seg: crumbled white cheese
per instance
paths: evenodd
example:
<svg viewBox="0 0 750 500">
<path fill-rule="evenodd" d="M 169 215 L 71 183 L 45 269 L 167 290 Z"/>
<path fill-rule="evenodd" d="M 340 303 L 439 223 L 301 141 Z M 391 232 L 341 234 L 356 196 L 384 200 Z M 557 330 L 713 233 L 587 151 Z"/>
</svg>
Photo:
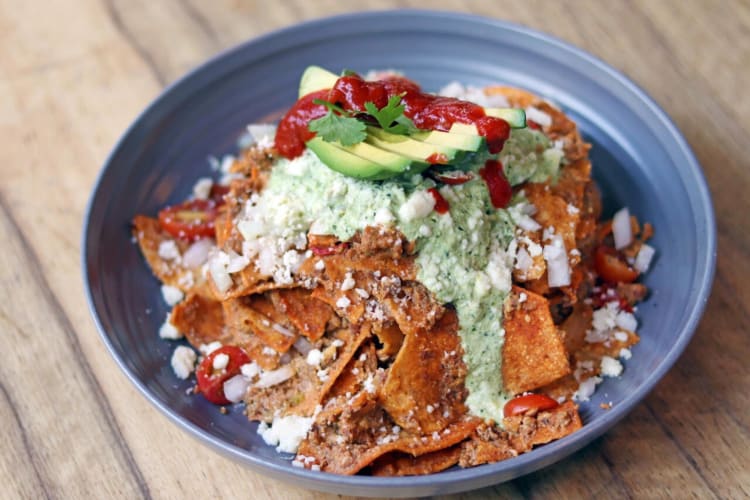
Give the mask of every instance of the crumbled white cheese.
<svg viewBox="0 0 750 500">
<path fill-rule="evenodd" d="M 325 369 L 320 369 L 317 371 L 317 375 L 320 381 L 324 382 L 328 381 L 329 377 L 328 369 L 327 368 Z"/>
<path fill-rule="evenodd" d="M 184 297 L 184 293 L 179 289 L 175 287 L 167 285 L 161 285 L 161 292 L 164 300 L 169 306 L 173 306 L 182 301 Z"/>
<path fill-rule="evenodd" d="M 160 326 L 159 331 L 159 337 L 163 339 L 175 340 L 183 338 L 183 334 L 171 323 L 171 313 L 167 313 L 164 323 Z"/>
<path fill-rule="evenodd" d="M 427 191 L 415 191 L 398 210 L 399 218 L 405 222 L 409 222 L 416 219 L 423 218 L 433 211 L 435 204 L 435 198 Z"/>
<path fill-rule="evenodd" d="M 544 258 L 547 263 L 548 283 L 549 287 L 556 287 L 569 286 L 571 282 L 571 273 L 566 250 L 561 236 L 552 234 L 550 238 L 551 243 L 544 246 L 543 253 Z"/>
<path fill-rule="evenodd" d="M 424 237 L 428 237 L 432 235 L 432 231 L 429 226 L 423 224 L 423 225 L 420 226 L 418 230 L 420 235 Z"/>
<path fill-rule="evenodd" d="M 626 342 L 627 341 L 629 337 L 627 333 L 619 330 L 614 332 L 614 338 L 618 341 L 622 342 Z"/>
<path fill-rule="evenodd" d="M 580 211 L 578 208 L 573 205 L 569 203 L 567 206 L 567 210 L 568 214 L 573 215 L 575 215 L 579 213 Z"/>
<path fill-rule="evenodd" d="M 325 262 L 322 260 L 317 260 L 314 266 L 315 270 L 319 271 L 323 271 L 325 268 Z"/>
<path fill-rule="evenodd" d="M 601 360 L 601 375 L 608 377 L 619 377 L 623 370 L 623 365 L 616 359 L 609 356 L 603 356 Z"/>
<path fill-rule="evenodd" d="M 374 393 L 375 391 L 375 386 L 373 380 L 373 376 L 369 375 L 367 379 L 363 382 L 363 387 L 366 391 L 370 393 Z"/>
<path fill-rule="evenodd" d="M 159 244 L 158 253 L 159 257 L 165 260 L 178 260 L 180 257 L 180 252 L 178 246 L 174 240 L 164 240 Z"/>
<path fill-rule="evenodd" d="M 626 348 L 622 348 L 619 353 L 619 357 L 625 360 L 629 360 L 632 356 L 630 349 Z"/>
<path fill-rule="evenodd" d="M 193 195 L 195 199 L 204 200 L 208 199 L 213 185 L 212 178 L 204 177 L 197 180 L 193 187 Z"/>
<path fill-rule="evenodd" d="M 258 428 L 258 433 L 267 445 L 276 446 L 277 452 L 296 453 L 300 443 L 304 439 L 313 423 L 313 417 L 302 417 L 294 415 L 289 415 L 284 417 L 274 416 L 271 426 L 262 421 Z"/>
<path fill-rule="evenodd" d="M 518 300 L 519 303 L 522 303 L 526 301 L 528 297 L 528 296 L 525 292 L 521 292 L 519 295 Z"/>
<path fill-rule="evenodd" d="M 577 390 L 573 395 L 573 399 L 581 402 L 588 401 L 595 390 L 596 385 L 603 380 L 599 377 L 594 376 L 589 378 L 582 382 L 580 384 Z"/>
<path fill-rule="evenodd" d="M 308 352 L 308 354 L 306 358 L 306 362 L 310 365 L 319 366 L 323 358 L 322 353 L 319 349 L 313 349 Z"/>
<path fill-rule="evenodd" d="M 187 379 L 194 370 L 195 364 L 197 357 L 196 353 L 191 348 L 184 346 L 177 346 L 172 355 L 170 364 L 176 376 L 181 379 Z"/>
<path fill-rule="evenodd" d="M 380 207 L 377 211 L 374 218 L 374 222 L 377 224 L 386 225 L 394 221 L 396 219 L 391 212 L 387 207 Z"/>
<path fill-rule="evenodd" d="M 229 362 L 229 356 L 224 353 L 218 353 L 214 358 L 212 364 L 213 369 L 218 371 L 222 370 L 226 368 Z"/>
<path fill-rule="evenodd" d="M 270 347 L 264 346 L 262 350 L 262 354 L 268 356 L 274 356 L 278 355 L 278 352 Z"/>
<path fill-rule="evenodd" d="M 345 296 L 342 296 L 336 301 L 335 306 L 339 308 L 344 309 L 350 306 L 351 302 L 349 298 Z"/>
<path fill-rule="evenodd" d="M 434 409 L 435 409 L 433 405 L 428 404 L 425 409 L 426 409 L 427 413 L 429 414 L 433 413 Z"/>
<path fill-rule="evenodd" d="M 365 290 L 361 288 L 355 288 L 355 293 L 364 299 L 368 299 L 369 297 L 369 293 Z"/>
<path fill-rule="evenodd" d="M 356 284 L 356 282 L 353 278 L 351 272 L 347 272 L 343 281 L 340 288 L 343 292 L 344 291 L 350 290 L 354 288 Z"/>
<path fill-rule="evenodd" d="M 616 325 L 620 328 L 633 332 L 635 332 L 637 328 L 637 321 L 634 315 L 628 312 L 624 311 L 619 311 L 615 319 Z"/>
<path fill-rule="evenodd" d="M 214 341 L 208 344 L 203 344 L 199 346 L 199 351 L 205 356 L 207 356 L 217 349 L 218 349 L 223 346 L 222 345 L 219 341 Z"/>
</svg>

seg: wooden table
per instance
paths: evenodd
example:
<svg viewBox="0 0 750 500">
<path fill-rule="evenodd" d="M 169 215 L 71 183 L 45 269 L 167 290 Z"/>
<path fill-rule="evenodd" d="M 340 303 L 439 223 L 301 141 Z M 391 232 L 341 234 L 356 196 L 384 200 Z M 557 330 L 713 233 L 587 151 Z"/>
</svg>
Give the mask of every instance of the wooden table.
<svg viewBox="0 0 750 500">
<path fill-rule="evenodd" d="M 166 84 L 218 51 L 265 32 L 311 18 L 352 10 L 421 6 L 418 1 L 352 1 L 348 2 L 299 0 L 274 2 L 145 0 L 72 0 L 12 2 L 0 1 L 0 129 L 3 179 L 0 185 L 0 329 L 3 347 L 0 368 L 0 478 L 2 497 L 329 498 L 264 478 L 215 454 L 167 422 L 126 380 L 99 340 L 85 302 L 79 261 L 81 225 L 86 201 L 105 155 L 126 127 Z M 516 21 L 560 37 L 601 57 L 645 88 L 671 115 L 695 150 L 714 193 L 718 219 L 720 256 L 714 290 L 704 319 L 686 353 L 642 405 L 605 436 L 559 464 L 506 484 L 461 497 L 741 497 L 750 495 L 750 271 L 750 194 L 750 97 L 750 2 L 716 0 L 615 2 L 522 0 L 505 2 L 449 1 L 431 2 L 430 7 L 464 11 Z"/>
</svg>

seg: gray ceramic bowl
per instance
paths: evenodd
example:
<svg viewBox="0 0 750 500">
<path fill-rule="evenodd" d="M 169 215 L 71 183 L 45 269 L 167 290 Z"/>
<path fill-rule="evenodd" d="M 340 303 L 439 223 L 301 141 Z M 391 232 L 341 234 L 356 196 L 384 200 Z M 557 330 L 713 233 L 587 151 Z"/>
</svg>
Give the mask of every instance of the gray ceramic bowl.
<svg viewBox="0 0 750 500">
<path fill-rule="evenodd" d="M 442 12 L 394 11 L 350 15 L 311 22 L 267 35 L 219 55 L 168 88 L 129 128 L 107 159 L 90 201 L 83 237 L 83 269 L 89 304 L 102 338 L 120 367 L 146 398 L 182 429 L 224 454 L 274 478 L 308 488 L 355 495 L 409 496 L 456 492 L 502 482 L 551 464 L 588 444 L 628 413 L 656 384 L 683 351 L 697 325 L 709 293 L 714 270 L 716 236 L 712 204 L 701 170 L 686 142 L 664 112 L 632 82 L 597 59 L 554 38 L 521 27 L 483 18 Z M 436 89 L 454 79 L 477 85 L 501 82 L 527 88 L 556 102 L 576 120 L 593 147 L 591 156 L 608 212 L 626 204 L 640 219 L 653 222 L 658 258 L 645 280 L 654 293 L 639 309 L 641 340 L 621 379 L 608 379 L 588 404 L 581 405 L 584 429 L 515 459 L 465 470 L 451 470 L 425 477 L 396 478 L 346 477 L 292 468 L 288 458 L 267 447 L 238 410 L 225 417 L 202 398 L 185 395 L 189 382 L 176 379 L 167 362 L 174 345 L 159 339 L 156 333 L 167 312 L 159 288 L 130 239 L 129 222 L 136 213 L 154 214 L 164 204 L 186 198 L 194 181 L 208 172 L 207 156 L 231 153 L 245 125 L 276 114 L 295 101 L 299 73 L 310 63 L 334 69 L 400 68 L 428 89 Z M 606 413 L 598 408 L 605 395 L 615 406 Z"/>
</svg>

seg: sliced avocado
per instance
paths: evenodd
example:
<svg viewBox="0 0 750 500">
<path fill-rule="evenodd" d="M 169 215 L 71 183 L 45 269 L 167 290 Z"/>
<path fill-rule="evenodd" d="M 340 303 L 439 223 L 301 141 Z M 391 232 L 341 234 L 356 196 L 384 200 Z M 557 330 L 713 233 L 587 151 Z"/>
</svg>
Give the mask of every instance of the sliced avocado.
<svg viewBox="0 0 750 500">
<path fill-rule="evenodd" d="M 326 142 L 316 136 L 305 144 L 316 154 L 323 163 L 333 170 L 351 177 L 368 180 L 381 180 L 407 173 L 412 174 L 421 172 L 429 166 L 428 164 L 414 161 L 401 155 L 380 149 L 367 143 L 361 143 L 350 146 L 343 146 L 339 144 Z"/>
<path fill-rule="evenodd" d="M 423 131 L 412 134 L 409 137 L 422 142 L 454 148 L 462 151 L 477 152 L 484 143 L 484 138 L 476 134 L 470 134 L 454 133 L 451 129 L 451 132 L 437 131 Z"/>
<path fill-rule="evenodd" d="M 485 108 L 484 110 L 486 115 L 489 116 L 503 119 L 509 124 L 511 128 L 526 128 L 526 115 L 524 109 L 512 108 Z"/>
<path fill-rule="evenodd" d="M 420 162 L 437 163 L 447 163 L 453 160 L 456 156 L 459 150 L 455 148 L 428 143 L 412 139 L 408 136 L 392 134 L 376 127 L 367 127 L 367 135 L 366 142 L 381 149 L 393 152 Z"/>
<path fill-rule="evenodd" d="M 310 93 L 321 90 L 332 88 L 338 79 L 338 76 L 318 66 L 313 65 L 306 68 L 300 80 L 299 91 L 298 97 L 302 97 Z"/>
<path fill-rule="evenodd" d="M 454 123 L 451 127 L 449 133 L 454 134 L 466 135 L 473 136 L 480 136 L 477 128 L 474 124 Z"/>
</svg>

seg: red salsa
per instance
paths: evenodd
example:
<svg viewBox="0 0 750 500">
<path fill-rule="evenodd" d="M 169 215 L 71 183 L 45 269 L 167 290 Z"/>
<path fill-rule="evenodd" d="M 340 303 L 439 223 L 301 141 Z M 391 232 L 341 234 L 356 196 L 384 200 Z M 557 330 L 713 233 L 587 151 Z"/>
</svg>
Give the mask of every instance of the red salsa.
<svg viewBox="0 0 750 500">
<path fill-rule="evenodd" d="M 396 95 L 401 95 L 405 116 L 411 119 L 418 129 L 448 131 L 454 123 L 471 124 L 475 125 L 480 135 L 485 137 L 490 153 L 499 153 L 510 134 L 510 127 L 506 121 L 500 118 L 486 116 L 484 108 L 476 104 L 449 97 L 438 96 L 422 92 L 417 84 L 403 77 L 390 77 L 382 80 L 370 82 L 363 80 L 359 75 L 349 75 L 338 78 L 332 89 L 315 92 L 301 98 L 289 111 L 280 122 L 275 139 L 276 147 L 282 155 L 290 159 L 300 155 L 304 149 L 304 143 L 315 135 L 307 127 L 309 121 L 327 114 L 326 108 L 312 103 L 313 99 L 323 99 L 340 106 L 349 111 L 365 112 L 365 102 L 372 102 L 379 110 L 386 106 L 390 97 Z"/>
</svg>

